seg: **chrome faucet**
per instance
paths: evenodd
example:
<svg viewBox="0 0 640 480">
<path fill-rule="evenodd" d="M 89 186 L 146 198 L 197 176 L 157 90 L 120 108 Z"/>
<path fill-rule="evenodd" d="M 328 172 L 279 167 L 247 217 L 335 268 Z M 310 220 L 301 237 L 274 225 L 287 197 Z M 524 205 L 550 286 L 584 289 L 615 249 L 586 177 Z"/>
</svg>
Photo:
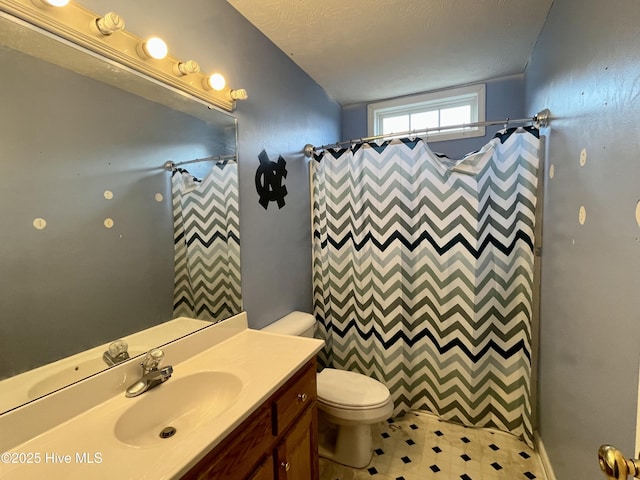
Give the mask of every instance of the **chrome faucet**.
<svg viewBox="0 0 640 480">
<path fill-rule="evenodd" d="M 108 366 L 113 366 L 130 358 L 128 351 L 128 344 L 123 340 L 118 340 L 111 343 L 108 348 L 103 354 L 103 359 Z"/>
<path fill-rule="evenodd" d="M 173 366 L 158 367 L 164 358 L 164 352 L 159 349 L 151 349 L 146 355 L 141 364 L 143 372 L 141 378 L 128 387 L 125 393 L 126 397 L 135 397 L 157 386 L 166 381 L 171 377 L 173 370 Z"/>
</svg>

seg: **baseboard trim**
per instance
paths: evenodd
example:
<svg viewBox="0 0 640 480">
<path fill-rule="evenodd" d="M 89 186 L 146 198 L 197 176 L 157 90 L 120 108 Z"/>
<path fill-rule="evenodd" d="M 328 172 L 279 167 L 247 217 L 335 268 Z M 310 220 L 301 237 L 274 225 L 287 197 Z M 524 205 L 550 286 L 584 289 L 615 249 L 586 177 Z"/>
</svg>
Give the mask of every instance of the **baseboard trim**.
<svg viewBox="0 0 640 480">
<path fill-rule="evenodd" d="M 541 438 L 535 431 L 534 434 L 534 440 L 536 451 L 538 452 L 541 463 L 546 480 L 556 480 L 551 463 L 548 456 Z"/>
</svg>

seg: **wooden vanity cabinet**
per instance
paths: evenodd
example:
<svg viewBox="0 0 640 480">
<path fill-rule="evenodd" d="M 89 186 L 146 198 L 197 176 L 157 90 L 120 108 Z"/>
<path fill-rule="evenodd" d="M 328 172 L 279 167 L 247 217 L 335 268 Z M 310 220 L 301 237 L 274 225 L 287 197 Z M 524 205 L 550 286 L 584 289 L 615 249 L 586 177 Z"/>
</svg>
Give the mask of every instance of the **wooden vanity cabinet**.
<svg viewBox="0 0 640 480">
<path fill-rule="evenodd" d="M 259 467 L 254 471 L 249 480 L 272 480 L 274 477 L 274 463 L 273 456 L 269 455 Z"/>
<path fill-rule="evenodd" d="M 319 480 L 318 452 L 316 369 L 315 357 L 304 366 L 284 385 L 255 411 L 235 430 L 210 452 L 181 479 L 186 480 Z"/>
</svg>

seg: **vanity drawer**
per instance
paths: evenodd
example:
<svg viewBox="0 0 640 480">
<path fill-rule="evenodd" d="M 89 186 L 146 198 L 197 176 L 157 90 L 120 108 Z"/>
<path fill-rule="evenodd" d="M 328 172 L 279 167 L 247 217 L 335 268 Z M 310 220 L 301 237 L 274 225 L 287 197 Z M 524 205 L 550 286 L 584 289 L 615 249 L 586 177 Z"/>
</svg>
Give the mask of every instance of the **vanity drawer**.
<svg viewBox="0 0 640 480">
<path fill-rule="evenodd" d="M 305 409 L 317 400 L 316 371 L 316 363 L 314 359 L 307 364 L 285 389 L 278 393 L 273 402 L 273 434 L 276 436 L 282 434 Z"/>
</svg>

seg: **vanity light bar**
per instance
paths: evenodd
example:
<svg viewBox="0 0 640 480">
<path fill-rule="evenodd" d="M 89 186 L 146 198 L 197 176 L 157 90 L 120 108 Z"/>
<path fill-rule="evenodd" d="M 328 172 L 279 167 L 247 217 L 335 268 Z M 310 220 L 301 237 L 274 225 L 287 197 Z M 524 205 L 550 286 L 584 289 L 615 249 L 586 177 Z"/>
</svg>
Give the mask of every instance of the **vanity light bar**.
<svg viewBox="0 0 640 480">
<path fill-rule="evenodd" d="M 192 60 L 183 62 L 165 52 L 154 54 L 148 42 L 132 34 L 124 29 L 124 20 L 115 13 L 110 12 L 101 17 L 75 2 L 70 3 L 62 8 L 53 8 L 48 0 L 0 0 L 0 10 L 114 61 L 133 69 L 166 85 L 191 95 L 208 104 L 230 111 L 234 110 L 236 100 L 246 99 L 246 92 L 242 89 L 233 90 L 226 86 L 222 74 L 210 75 L 201 73 L 199 65 Z M 213 84 L 209 81 L 212 76 L 216 80 Z M 53 4 L 62 0 L 51 0 Z"/>
</svg>

